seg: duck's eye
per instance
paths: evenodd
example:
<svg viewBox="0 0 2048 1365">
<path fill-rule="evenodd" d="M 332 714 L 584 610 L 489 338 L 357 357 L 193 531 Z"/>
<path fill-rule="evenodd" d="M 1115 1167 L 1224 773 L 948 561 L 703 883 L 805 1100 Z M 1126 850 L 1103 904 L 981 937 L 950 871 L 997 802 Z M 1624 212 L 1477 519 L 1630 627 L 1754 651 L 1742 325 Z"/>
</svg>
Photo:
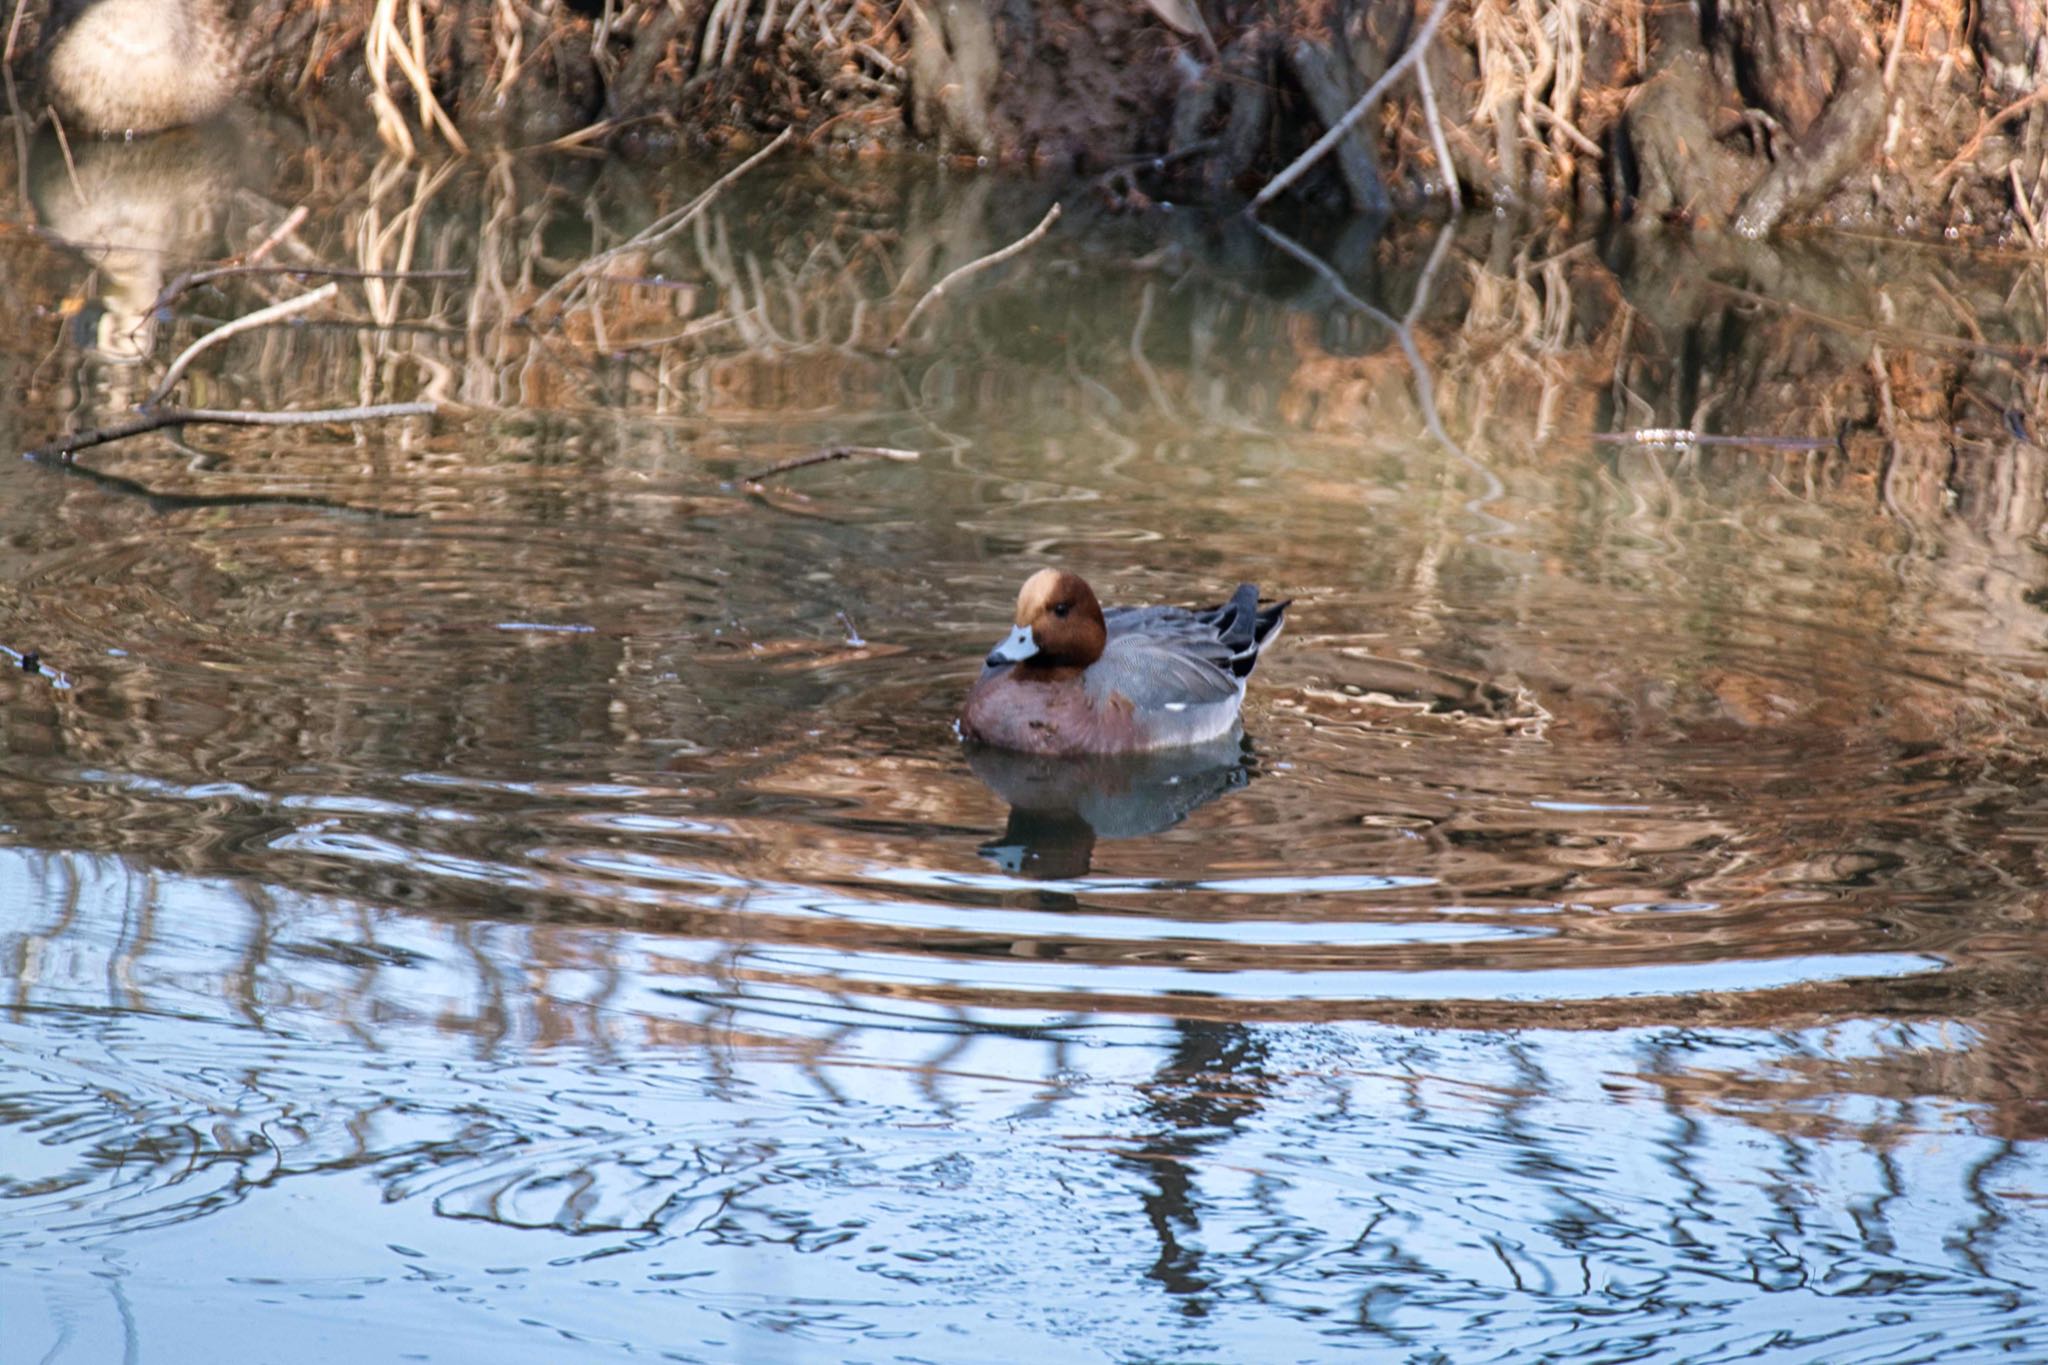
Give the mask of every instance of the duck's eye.
<svg viewBox="0 0 2048 1365">
<path fill-rule="evenodd" d="M 1071 604 L 1064 602 L 1053 604 L 1052 611 L 1055 616 L 1063 619 L 1067 617 L 1071 610 Z"/>
</svg>

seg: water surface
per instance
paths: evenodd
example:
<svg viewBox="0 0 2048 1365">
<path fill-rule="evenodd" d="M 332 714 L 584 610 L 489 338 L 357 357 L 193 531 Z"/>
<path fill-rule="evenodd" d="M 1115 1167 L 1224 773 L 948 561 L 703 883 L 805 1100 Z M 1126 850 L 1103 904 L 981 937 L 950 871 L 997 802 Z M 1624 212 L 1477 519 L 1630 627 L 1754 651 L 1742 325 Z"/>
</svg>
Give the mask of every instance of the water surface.
<svg viewBox="0 0 2048 1365">
<path fill-rule="evenodd" d="M 2044 342 L 2039 265 L 1846 239 L 1739 251 L 1649 239 L 1556 241 L 1502 221 L 1454 231 L 1301 233 L 1318 266 L 1220 214 L 1103 215 L 1078 193 L 1055 236 L 927 312 L 896 355 L 883 345 L 933 280 L 1028 229 L 1062 186 L 792 162 L 764 168 L 672 237 L 618 254 L 559 317 L 547 286 L 685 202 L 719 169 L 493 154 L 442 167 L 400 167 L 345 134 L 245 125 L 223 137 L 88 147 L 71 173 L 33 146 L 9 206 L 5 431 L 15 447 L 122 416 L 192 339 L 306 283 L 237 275 L 151 305 L 178 272 L 261 241 L 301 202 L 311 213 L 275 259 L 458 275 L 347 284 L 337 305 L 205 351 L 180 392 L 190 404 L 275 409 L 436 397 L 439 419 L 284 431 L 191 427 L 0 471 L 0 1135 L 0 1317 L 29 1360 L 248 1358 L 254 1360 L 1941 1360 L 2048 1354 L 2042 1020 L 2043 460 L 2024 420 L 2040 380 L 2012 356 Z M 1141 765 L 1018 766 L 962 751 L 950 722 L 1024 575 L 1047 561 L 1082 570 L 1107 601 L 1213 602 L 1247 577 L 1296 604 L 1253 684 L 1241 743 Z M 845 442 L 919 451 L 917 461 L 840 460 L 749 484 L 746 474 Z M 1653 427 L 1815 441 L 1654 448 L 1598 437 Z"/>
</svg>

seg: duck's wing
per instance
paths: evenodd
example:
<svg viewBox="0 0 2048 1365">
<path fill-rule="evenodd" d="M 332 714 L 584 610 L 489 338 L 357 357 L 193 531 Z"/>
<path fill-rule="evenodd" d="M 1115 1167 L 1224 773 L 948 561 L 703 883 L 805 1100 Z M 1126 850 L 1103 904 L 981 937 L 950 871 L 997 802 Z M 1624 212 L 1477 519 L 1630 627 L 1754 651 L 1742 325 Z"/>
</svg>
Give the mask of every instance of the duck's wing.
<svg viewBox="0 0 2048 1365">
<path fill-rule="evenodd" d="M 1104 613 L 1111 644 L 1124 635 L 1147 638 L 1173 647 L 1191 658 L 1205 662 L 1241 681 L 1249 677 L 1263 649 L 1280 634 L 1289 600 L 1260 607 L 1256 585 L 1242 582 L 1226 604 L 1192 610 L 1175 607 L 1112 608 Z"/>
<path fill-rule="evenodd" d="M 1173 713 L 1199 709 L 1226 702 L 1234 703 L 1242 694 L 1242 681 L 1230 670 L 1231 653 L 1214 635 L 1186 637 L 1147 630 L 1112 633 L 1101 657 L 1083 675 L 1091 698 L 1100 704 L 1113 693 L 1121 695 L 1140 711 Z"/>
</svg>

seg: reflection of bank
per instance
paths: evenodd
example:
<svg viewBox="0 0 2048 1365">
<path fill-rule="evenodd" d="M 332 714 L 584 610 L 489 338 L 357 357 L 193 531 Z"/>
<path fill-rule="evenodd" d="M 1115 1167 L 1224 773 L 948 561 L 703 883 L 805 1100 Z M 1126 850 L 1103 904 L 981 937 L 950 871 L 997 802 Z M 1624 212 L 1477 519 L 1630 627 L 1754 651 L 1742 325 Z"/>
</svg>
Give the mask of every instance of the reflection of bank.
<svg viewBox="0 0 2048 1365">
<path fill-rule="evenodd" d="M 175 130 L 142 142 L 73 140 L 68 150 L 47 130 L 31 150 L 30 189 L 40 226 L 75 252 L 96 272 L 95 297 L 80 316 L 79 342 L 102 360 L 135 363 L 151 352 L 155 338 L 154 304 L 169 274 L 195 258 L 218 255 L 225 211 L 238 187 L 238 139 L 228 126 Z"/>
<path fill-rule="evenodd" d="M 1249 782 L 1250 750 L 1239 728 L 1201 745 L 1134 754 L 1050 757 L 970 745 L 967 758 L 973 772 L 1012 807 L 1004 836 L 982 846 L 980 851 L 1013 874 L 1050 879 L 1074 877 L 1088 872 L 1096 839 L 1136 838 L 1171 828 L 1201 806 Z"/>
</svg>

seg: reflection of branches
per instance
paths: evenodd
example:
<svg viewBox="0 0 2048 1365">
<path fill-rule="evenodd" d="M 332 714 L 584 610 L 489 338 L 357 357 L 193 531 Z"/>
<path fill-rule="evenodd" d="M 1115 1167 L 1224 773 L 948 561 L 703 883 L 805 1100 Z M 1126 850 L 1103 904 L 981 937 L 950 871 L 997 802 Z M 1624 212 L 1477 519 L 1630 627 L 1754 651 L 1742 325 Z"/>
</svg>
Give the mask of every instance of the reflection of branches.
<svg viewBox="0 0 2048 1365">
<path fill-rule="evenodd" d="M 1474 509 L 1501 496 L 1504 488 L 1489 467 L 1469 454 L 1445 429 L 1438 411 L 1432 374 L 1414 341 L 1413 330 L 1432 292 L 1435 276 L 1445 258 L 1454 234 L 1455 224 L 1445 224 L 1417 281 L 1410 306 L 1399 320 L 1357 295 L 1327 263 L 1276 229 L 1255 218 L 1250 221 L 1258 231 L 1282 251 L 1313 270 L 1341 301 L 1391 331 L 1414 375 L 1419 405 L 1428 431 L 1445 449 L 1479 473 L 1485 482 L 1485 493 L 1473 502 Z"/>
<path fill-rule="evenodd" d="M 366 270 L 355 268 L 301 263 L 290 265 L 241 264 L 217 267 L 184 273 L 174 278 L 156 298 L 150 311 L 160 311 L 198 285 L 233 277 L 275 275 L 299 279 L 314 277 L 326 279 L 374 279 L 398 281 L 464 280 L 472 273 L 466 269 L 420 270 Z"/>
<path fill-rule="evenodd" d="M 786 128 L 764 147 L 719 178 L 683 207 L 659 218 L 619 245 L 581 262 L 541 294 L 527 311 L 529 317 L 559 297 L 572 296 L 610 264 L 626 253 L 647 249 L 689 223 L 732 184 L 775 153 L 795 135 L 794 126 Z"/>
<path fill-rule="evenodd" d="M 930 305 L 945 295 L 948 288 L 973 275 L 1010 259 L 1042 239 L 1061 215 L 1061 205 L 1055 202 L 1037 225 L 1022 237 L 1002 248 L 966 263 L 950 272 L 927 290 L 891 337 L 885 349 L 892 353 L 898 349 L 916 321 Z"/>
<path fill-rule="evenodd" d="M 268 506 L 301 507 L 343 513 L 378 520 L 412 520 L 420 513 L 359 506 L 309 494 L 238 493 L 234 494 L 183 494 L 163 492 L 135 479 L 110 473 L 66 458 L 49 458 L 33 450 L 28 456 L 50 468 L 84 480 L 108 492 L 139 499 L 158 513 L 192 510 Z"/>
<path fill-rule="evenodd" d="M 153 408 L 167 396 L 195 358 L 205 351 L 237 334 L 283 320 L 334 298 L 340 287 L 331 282 L 319 288 L 250 313 L 225 323 L 201 336 L 175 358 L 156 387 L 139 406 L 145 410 Z"/>
</svg>

